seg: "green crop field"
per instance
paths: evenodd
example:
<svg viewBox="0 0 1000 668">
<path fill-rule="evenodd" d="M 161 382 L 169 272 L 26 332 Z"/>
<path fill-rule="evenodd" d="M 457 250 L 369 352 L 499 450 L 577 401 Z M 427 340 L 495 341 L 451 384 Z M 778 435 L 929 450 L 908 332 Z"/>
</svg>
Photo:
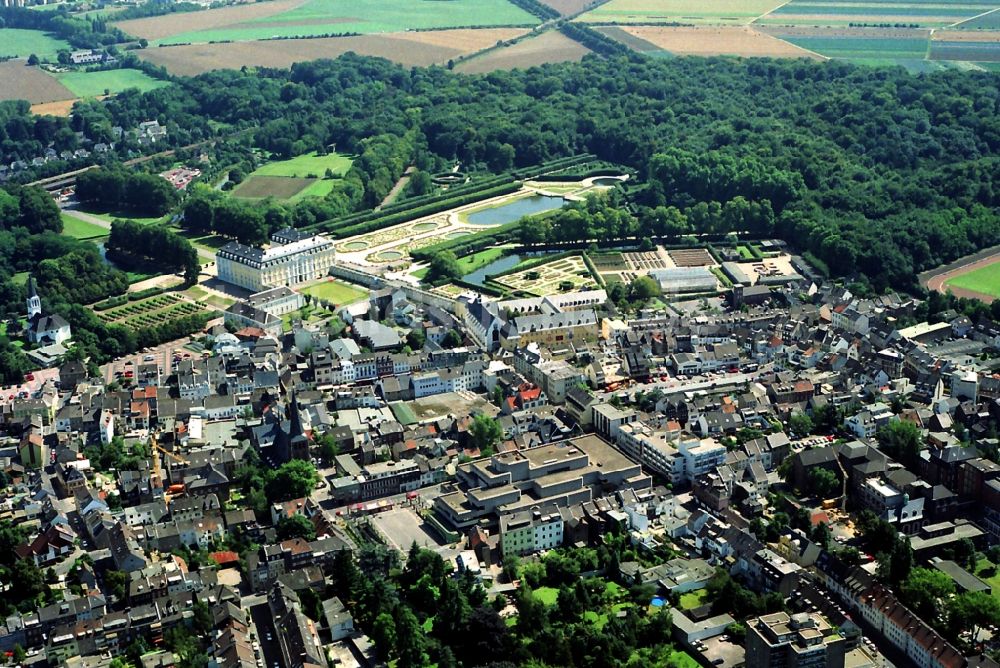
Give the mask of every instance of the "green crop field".
<svg viewBox="0 0 1000 668">
<path fill-rule="evenodd" d="M 804 37 L 790 36 L 782 38 L 793 44 L 831 58 L 864 60 L 873 59 L 893 60 L 898 59 L 923 59 L 927 53 L 928 39 L 892 38 L 842 37 L 835 36 L 827 37 Z"/>
<path fill-rule="evenodd" d="M 79 239 L 90 239 L 103 237 L 109 234 L 108 230 L 95 224 L 74 217 L 64 212 L 61 215 L 63 223 L 63 230 L 62 234 Z"/>
<path fill-rule="evenodd" d="M 24 29 L 4 28 L 0 30 L 0 56 L 9 57 L 21 57 L 26 58 L 33 53 L 43 59 L 54 59 L 59 50 L 73 50 L 68 42 L 51 36 L 41 31 Z"/>
<path fill-rule="evenodd" d="M 945 283 L 946 287 L 962 288 L 995 297 L 1000 297 L 1000 261 L 954 277 Z"/>
<path fill-rule="evenodd" d="M 359 287 L 354 286 L 341 282 L 330 279 L 301 289 L 300 292 L 310 295 L 318 299 L 325 300 L 339 306 L 355 302 L 367 296 L 367 291 Z"/>
<path fill-rule="evenodd" d="M 335 153 L 324 155 L 318 155 L 314 152 L 286 160 L 267 163 L 257 168 L 251 175 L 304 178 L 309 177 L 323 178 L 327 168 L 336 176 L 344 176 L 352 165 L 353 160 L 349 157 Z"/>
<path fill-rule="evenodd" d="M 450 0 L 446 3 L 421 0 L 309 0 L 303 4 L 289 11 L 216 28 L 177 34 L 158 40 L 159 44 L 197 43 L 231 40 L 235 41 L 264 40 L 279 37 L 311 36 L 352 33 L 367 34 L 455 27 L 482 26 L 536 25 L 540 22 L 535 16 L 505 0 Z"/>
<path fill-rule="evenodd" d="M 151 90 L 169 85 L 168 82 L 154 79 L 140 70 L 128 68 L 95 72 L 70 72 L 56 75 L 57 80 L 74 94 L 80 97 L 94 97 L 106 94 L 107 91 L 112 94 L 133 88 L 143 91 Z"/>
<path fill-rule="evenodd" d="M 780 0 L 717 0 L 706 2 L 702 0 L 612 0 L 582 15 L 579 20 L 587 22 L 620 24 L 685 23 L 744 24 L 776 8 L 781 4 Z"/>
<path fill-rule="evenodd" d="M 913 24 L 926 27 L 941 27 L 960 22 L 992 9 L 995 5 L 979 0 L 970 0 L 962 2 L 951 2 L 943 0 L 874 1 L 846 2 L 839 0 L 792 0 L 763 18 L 759 23 L 818 26 L 846 26 L 850 24 L 897 23 Z"/>
</svg>

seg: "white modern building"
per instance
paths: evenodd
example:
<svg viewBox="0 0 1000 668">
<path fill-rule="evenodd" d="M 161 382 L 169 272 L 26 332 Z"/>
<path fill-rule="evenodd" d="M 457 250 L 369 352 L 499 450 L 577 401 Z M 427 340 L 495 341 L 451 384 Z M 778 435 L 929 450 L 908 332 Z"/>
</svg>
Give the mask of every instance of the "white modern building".
<svg viewBox="0 0 1000 668">
<path fill-rule="evenodd" d="M 507 558 L 511 555 L 522 555 L 555 548 L 563 544 L 563 519 L 558 507 L 548 506 L 544 508 L 536 508 L 503 515 L 500 516 L 500 544 L 503 557 Z"/>
<path fill-rule="evenodd" d="M 284 230 L 272 236 L 276 243 L 265 249 L 248 246 L 235 242 L 230 242 L 219 249 L 216 254 L 218 275 L 221 280 L 257 293 L 271 288 L 292 286 L 325 277 L 334 261 L 335 255 L 334 242 L 323 235 L 313 235 L 289 234 Z"/>
</svg>

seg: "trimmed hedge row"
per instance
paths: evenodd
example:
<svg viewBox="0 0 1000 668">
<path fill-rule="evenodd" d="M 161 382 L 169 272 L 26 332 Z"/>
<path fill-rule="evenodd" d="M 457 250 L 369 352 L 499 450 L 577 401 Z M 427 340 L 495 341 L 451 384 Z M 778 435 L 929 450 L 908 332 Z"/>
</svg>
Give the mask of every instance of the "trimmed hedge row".
<svg viewBox="0 0 1000 668">
<path fill-rule="evenodd" d="M 408 211 L 423 205 L 450 199 L 464 194 L 479 192 L 495 186 L 512 182 L 512 177 L 508 175 L 502 175 L 452 187 L 442 193 L 434 193 L 404 200 L 386 206 L 379 210 L 372 210 L 361 212 L 338 218 L 319 222 L 303 227 L 304 230 L 328 229 L 334 225 L 350 227 L 363 222 L 381 218 L 390 214 Z"/>
<path fill-rule="evenodd" d="M 442 200 L 434 203 L 416 207 L 402 212 L 390 214 L 345 227 L 341 227 L 329 233 L 336 238 L 344 238 L 364 234 L 465 205 L 487 199 L 515 192 L 521 188 L 521 183 L 516 181 L 483 190 Z"/>
</svg>

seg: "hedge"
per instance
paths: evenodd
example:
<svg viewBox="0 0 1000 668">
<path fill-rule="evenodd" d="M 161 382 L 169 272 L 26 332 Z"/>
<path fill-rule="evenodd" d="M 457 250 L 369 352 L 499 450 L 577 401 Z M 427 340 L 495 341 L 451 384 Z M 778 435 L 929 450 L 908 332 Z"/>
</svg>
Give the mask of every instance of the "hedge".
<svg viewBox="0 0 1000 668">
<path fill-rule="evenodd" d="M 344 238 L 372 232 L 423 217 L 431 215 L 479 201 L 516 192 L 523 185 L 519 182 L 512 182 L 483 190 L 442 200 L 434 203 L 383 216 L 330 231 L 331 236 L 335 238 Z"/>
</svg>

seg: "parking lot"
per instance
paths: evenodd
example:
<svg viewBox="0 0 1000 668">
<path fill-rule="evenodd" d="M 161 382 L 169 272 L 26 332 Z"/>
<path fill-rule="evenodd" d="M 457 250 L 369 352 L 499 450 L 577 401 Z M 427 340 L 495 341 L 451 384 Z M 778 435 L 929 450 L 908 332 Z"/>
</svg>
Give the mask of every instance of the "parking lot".
<svg viewBox="0 0 1000 668">
<path fill-rule="evenodd" d="M 372 524 L 384 538 L 387 544 L 401 551 L 406 552 L 414 541 L 420 547 L 436 548 L 442 544 L 432 529 L 410 508 L 398 508 L 375 515 L 371 517 Z"/>
<path fill-rule="evenodd" d="M 170 375 L 174 356 L 193 358 L 198 354 L 184 347 L 190 343 L 190 337 L 180 339 L 168 342 L 142 352 L 120 358 L 101 367 L 102 374 L 107 383 L 128 378 L 128 372 L 135 373 L 138 365 L 154 363 L 160 368 L 161 373 Z"/>
</svg>

